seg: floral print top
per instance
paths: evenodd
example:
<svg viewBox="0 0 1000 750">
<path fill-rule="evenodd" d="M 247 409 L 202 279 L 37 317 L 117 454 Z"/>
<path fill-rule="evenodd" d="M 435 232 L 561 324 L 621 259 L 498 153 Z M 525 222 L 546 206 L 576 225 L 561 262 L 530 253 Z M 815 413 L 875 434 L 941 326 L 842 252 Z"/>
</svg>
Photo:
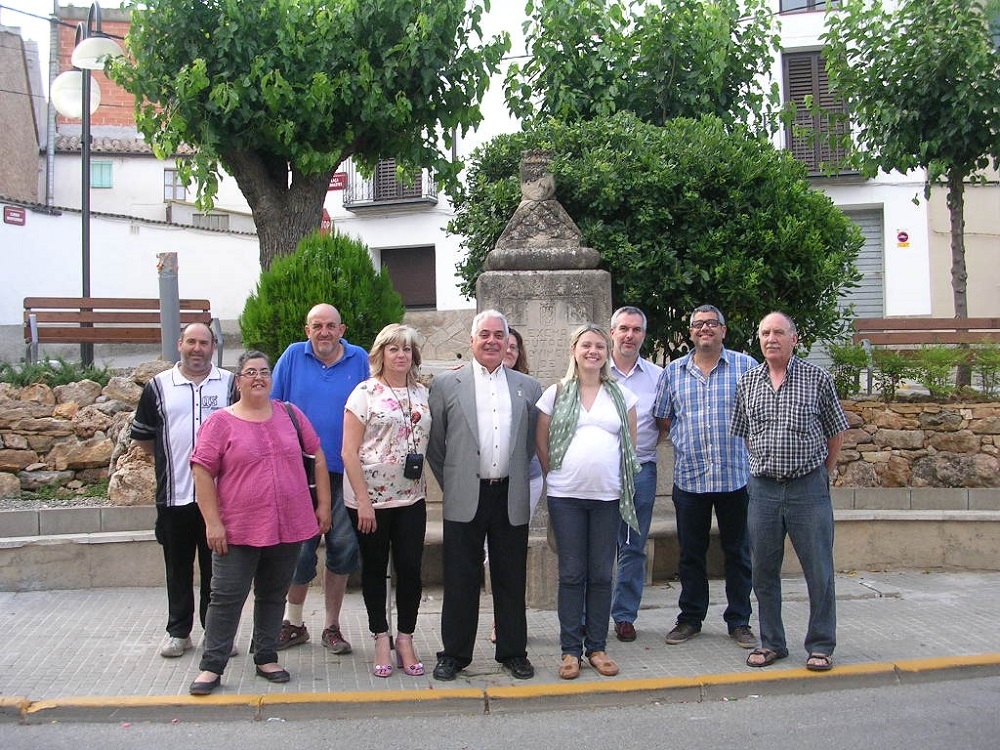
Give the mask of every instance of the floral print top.
<svg viewBox="0 0 1000 750">
<path fill-rule="evenodd" d="M 431 422 L 427 388 L 420 384 L 394 389 L 374 377 L 359 384 L 348 398 L 345 408 L 356 416 L 366 427 L 360 451 L 360 459 L 370 499 L 376 510 L 410 505 L 426 498 L 426 479 L 428 471 L 426 465 L 420 479 L 412 480 L 402 476 L 407 453 L 426 454 Z M 357 500 L 349 481 L 344 481 L 343 487 L 345 506 L 357 509 Z"/>
</svg>

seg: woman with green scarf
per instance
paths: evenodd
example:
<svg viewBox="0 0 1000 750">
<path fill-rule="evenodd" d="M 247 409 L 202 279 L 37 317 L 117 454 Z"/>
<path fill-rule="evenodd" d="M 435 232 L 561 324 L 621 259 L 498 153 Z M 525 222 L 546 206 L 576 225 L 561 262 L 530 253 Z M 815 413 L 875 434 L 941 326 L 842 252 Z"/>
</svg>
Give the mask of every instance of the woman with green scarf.
<svg viewBox="0 0 1000 750">
<path fill-rule="evenodd" d="M 558 675 L 565 680 L 579 677 L 582 656 L 586 656 L 590 665 L 605 677 L 618 674 L 618 665 L 605 654 L 612 597 L 612 580 L 620 516 L 631 528 L 638 528 L 633 501 L 634 475 L 638 468 L 634 448 L 636 437 L 636 396 L 612 379 L 609 362 L 612 343 L 608 332 L 593 324 L 577 328 L 571 339 L 569 367 L 565 379 L 547 389 L 537 403 L 539 410 L 536 445 L 547 483 L 549 517 L 556 540 L 559 567 L 558 608 L 562 657 Z"/>
</svg>

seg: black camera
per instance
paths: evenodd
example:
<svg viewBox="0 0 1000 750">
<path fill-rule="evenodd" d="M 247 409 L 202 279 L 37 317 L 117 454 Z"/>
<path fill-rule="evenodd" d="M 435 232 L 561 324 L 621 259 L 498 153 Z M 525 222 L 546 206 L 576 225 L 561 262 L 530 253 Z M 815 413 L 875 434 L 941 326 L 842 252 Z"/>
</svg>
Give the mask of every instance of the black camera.
<svg viewBox="0 0 1000 750">
<path fill-rule="evenodd" d="M 417 453 L 409 453 L 406 457 L 403 474 L 404 477 L 411 480 L 416 480 L 421 478 L 423 469 L 424 459 L 423 454 Z"/>
</svg>

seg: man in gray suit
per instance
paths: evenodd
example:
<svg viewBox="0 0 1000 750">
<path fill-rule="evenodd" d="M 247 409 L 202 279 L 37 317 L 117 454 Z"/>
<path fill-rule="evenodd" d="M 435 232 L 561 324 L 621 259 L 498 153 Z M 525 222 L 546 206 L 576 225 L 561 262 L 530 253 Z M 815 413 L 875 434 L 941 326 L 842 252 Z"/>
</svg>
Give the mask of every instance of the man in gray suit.
<svg viewBox="0 0 1000 750">
<path fill-rule="evenodd" d="M 540 384 L 532 378 L 502 366 L 510 332 L 506 318 L 496 310 L 484 310 L 473 319 L 471 345 L 474 361 L 458 369 L 435 376 L 430 389 L 429 399 L 432 421 L 427 461 L 443 493 L 443 533 L 444 598 L 442 614 L 442 649 L 433 673 L 434 679 L 450 681 L 471 662 L 476 638 L 484 542 L 488 544 L 497 636 L 495 658 L 518 680 L 535 676 L 526 651 L 525 585 L 529 514 L 529 462 L 534 453 L 534 438 Z"/>
</svg>

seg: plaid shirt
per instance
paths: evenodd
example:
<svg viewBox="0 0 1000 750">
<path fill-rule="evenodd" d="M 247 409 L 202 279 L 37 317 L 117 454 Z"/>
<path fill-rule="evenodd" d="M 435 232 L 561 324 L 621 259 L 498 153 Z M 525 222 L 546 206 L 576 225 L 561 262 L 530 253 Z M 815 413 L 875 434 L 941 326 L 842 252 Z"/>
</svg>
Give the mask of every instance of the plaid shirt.
<svg viewBox="0 0 1000 750">
<path fill-rule="evenodd" d="M 745 442 L 728 434 L 734 396 L 739 378 L 758 363 L 748 355 L 723 349 L 719 362 L 707 378 L 693 361 L 691 353 L 667 365 L 660 378 L 653 412 L 656 417 L 671 420 L 670 437 L 674 447 L 674 484 L 681 489 L 693 493 L 732 492 L 748 484 L 749 467 Z"/>
<path fill-rule="evenodd" d="M 824 370 L 793 355 L 787 368 L 785 381 L 776 392 L 771 385 L 767 364 L 760 365 L 743 376 L 739 381 L 730 430 L 733 435 L 747 440 L 750 453 L 750 471 L 754 475 L 783 481 L 808 474 L 825 462 L 828 451 L 827 440 L 848 428 L 847 420 L 836 394 L 831 376 Z"/>
</svg>

